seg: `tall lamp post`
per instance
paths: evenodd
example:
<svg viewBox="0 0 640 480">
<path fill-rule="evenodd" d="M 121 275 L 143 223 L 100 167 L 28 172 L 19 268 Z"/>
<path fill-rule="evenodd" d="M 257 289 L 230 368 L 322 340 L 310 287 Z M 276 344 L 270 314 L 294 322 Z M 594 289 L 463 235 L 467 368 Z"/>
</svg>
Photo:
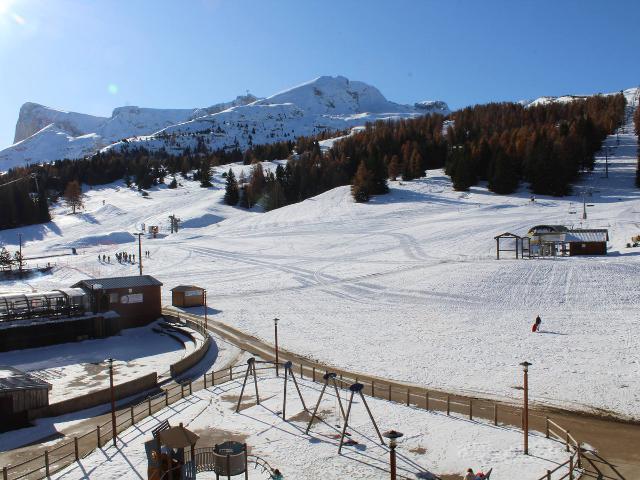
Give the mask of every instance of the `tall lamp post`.
<svg viewBox="0 0 640 480">
<path fill-rule="evenodd" d="M 390 476 L 391 480 L 396 480 L 396 469 L 397 471 L 396 462 L 396 452 L 397 440 L 403 436 L 403 433 L 393 430 L 391 430 L 384 433 L 383 437 L 390 439 L 389 445 L 390 449 Z"/>
<path fill-rule="evenodd" d="M 274 322 L 275 344 L 275 362 L 276 376 L 279 376 L 279 357 L 278 338 L 278 329 L 277 327 L 279 319 L 278 318 L 274 318 Z"/>
<path fill-rule="evenodd" d="M 115 448 L 116 446 L 117 432 L 116 427 L 115 400 L 114 384 L 113 369 L 113 358 L 108 358 L 109 367 L 110 389 L 111 412 L 112 430 L 112 434 L 113 444 Z"/>
<path fill-rule="evenodd" d="M 143 233 L 136 233 L 132 234 L 138 236 L 139 256 L 139 275 L 142 276 L 143 274 L 142 254 L 141 253 L 141 237 L 145 234 Z"/>
<path fill-rule="evenodd" d="M 528 436 L 529 424 L 528 401 L 528 367 L 532 365 L 531 363 L 525 361 L 519 364 L 523 367 L 524 377 L 524 397 L 523 420 L 524 442 L 524 454 L 528 456 Z"/>
<path fill-rule="evenodd" d="M 207 292 L 205 288 L 204 293 L 204 309 L 205 329 L 205 333 L 208 329 L 208 324 L 207 309 L 208 311 L 207 302 Z"/>
</svg>

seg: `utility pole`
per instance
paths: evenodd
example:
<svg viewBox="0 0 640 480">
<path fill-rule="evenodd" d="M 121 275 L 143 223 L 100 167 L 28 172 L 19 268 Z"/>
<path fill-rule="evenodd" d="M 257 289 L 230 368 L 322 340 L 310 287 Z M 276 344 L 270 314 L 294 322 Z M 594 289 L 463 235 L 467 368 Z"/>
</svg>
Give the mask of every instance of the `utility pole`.
<svg viewBox="0 0 640 480">
<path fill-rule="evenodd" d="M 141 238 L 143 234 L 144 233 L 134 233 L 134 235 L 138 236 L 139 256 L 139 275 L 142 276 L 143 274 L 142 254 L 141 245 Z"/>
<path fill-rule="evenodd" d="M 279 357 L 278 338 L 278 330 L 277 326 L 279 319 L 274 317 L 275 342 L 275 362 L 276 376 L 279 376 Z"/>
<path fill-rule="evenodd" d="M 524 397 L 523 418 L 524 444 L 524 454 L 528 456 L 528 428 L 529 424 L 528 401 L 528 367 L 532 365 L 532 364 L 526 361 L 519 364 L 523 367 L 524 377 Z"/>
<path fill-rule="evenodd" d="M 112 430 L 113 447 L 116 447 L 117 431 L 115 409 L 115 395 L 114 388 L 113 365 L 113 358 L 108 358 L 109 367 L 110 389 L 111 412 Z"/>
<path fill-rule="evenodd" d="M 208 311 L 207 302 L 207 292 L 205 288 L 204 293 L 204 310 L 205 328 L 205 332 L 208 332 L 208 324 L 207 309 Z"/>
<path fill-rule="evenodd" d="M 22 246 L 22 234 L 20 233 L 18 234 L 19 240 L 19 273 L 22 274 L 23 268 Z"/>
</svg>

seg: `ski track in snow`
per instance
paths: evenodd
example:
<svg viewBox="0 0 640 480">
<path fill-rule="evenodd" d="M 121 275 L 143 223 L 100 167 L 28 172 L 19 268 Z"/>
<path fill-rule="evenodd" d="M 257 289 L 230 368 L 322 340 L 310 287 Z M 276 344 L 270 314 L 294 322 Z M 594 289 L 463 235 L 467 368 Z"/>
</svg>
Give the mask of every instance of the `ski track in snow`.
<svg viewBox="0 0 640 480">
<path fill-rule="evenodd" d="M 539 197 L 533 204 L 525 187 L 512 196 L 495 196 L 483 186 L 473 187 L 468 194 L 453 191 L 442 171 L 430 171 L 427 178 L 409 182 L 391 182 L 391 193 L 364 204 L 353 204 L 347 187 L 337 188 L 301 203 L 266 213 L 223 205 L 225 166 L 215 168 L 214 187 L 202 190 L 195 182 L 179 179 L 183 185 L 175 191 L 157 186 L 147 199 L 118 183 L 88 191 L 85 215 L 68 216 L 66 207 L 57 206 L 53 223 L 20 229 L 26 239 L 26 256 L 67 252 L 72 244 L 88 239 L 78 256 L 59 257 L 53 273 L 24 282 L 0 283 L 1 290 L 57 289 L 87 276 L 137 275 L 137 265 L 115 264 L 115 253 L 124 249 L 137 255 L 136 243 L 114 243 L 114 232 L 136 232 L 142 223 L 161 226 L 167 234 L 168 215 L 176 214 L 190 227 L 163 238 L 144 240 L 143 249 L 151 250 L 151 258 L 144 260 L 144 270 L 164 282 L 163 302 L 170 303 L 170 288 L 180 283 L 193 283 L 207 288 L 213 317 L 271 342 L 273 317 L 281 318 L 280 342 L 283 347 L 344 368 L 453 391 L 519 399 L 520 361 L 531 361 L 531 396 L 535 402 L 640 418 L 640 336 L 632 334 L 640 300 L 636 292 L 640 269 L 640 250 L 625 248 L 632 235 L 640 234 L 640 191 L 634 187 L 637 139 L 627 124 L 617 147 L 615 134 L 606 141 L 615 148 L 608 179 L 603 178 L 604 167 L 600 157 L 594 172 L 584 175 L 583 184 L 594 188 L 588 220 L 580 221 L 581 199 L 576 195 L 563 198 Z M 495 235 L 508 231 L 521 235 L 537 223 L 610 228 L 609 256 L 536 260 L 495 259 Z M 544 333 L 532 335 L 529 326 L 537 314 L 542 315 Z M 17 230 L 0 232 L 0 240 L 13 247 L 17 241 Z M 97 262 L 97 254 L 111 254 L 112 264 Z M 265 168 L 274 169 L 278 162 L 264 162 Z M 233 165 L 236 174 L 249 166 Z"/>
</svg>

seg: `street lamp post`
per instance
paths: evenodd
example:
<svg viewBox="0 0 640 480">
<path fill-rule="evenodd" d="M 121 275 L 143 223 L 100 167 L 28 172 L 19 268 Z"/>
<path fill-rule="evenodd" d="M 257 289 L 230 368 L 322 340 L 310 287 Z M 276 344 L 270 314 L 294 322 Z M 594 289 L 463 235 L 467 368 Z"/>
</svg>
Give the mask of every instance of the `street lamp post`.
<svg viewBox="0 0 640 480">
<path fill-rule="evenodd" d="M 278 318 L 274 318 L 274 322 L 275 344 L 275 362 L 276 376 L 279 376 L 279 357 L 278 338 L 278 329 L 277 327 L 279 319 Z"/>
<path fill-rule="evenodd" d="M 384 437 L 390 439 L 389 445 L 390 449 L 390 480 L 396 480 L 396 469 L 397 471 L 396 462 L 396 452 L 397 440 L 403 436 L 403 433 L 394 430 L 390 430 L 383 434 Z"/>
<path fill-rule="evenodd" d="M 532 365 L 531 363 L 525 361 L 519 364 L 523 367 L 524 377 L 524 397 L 523 420 L 524 442 L 524 454 L 528 456 L 528 434 L 529 424 L 528 401 L 528 367 Z"/>
<path fill-rule="evenodd" d="M 207 309 L 208 311 L 207 302 L 207 292 L 205 288 L 204 293 L 204 310 L 205 328 L 205 332 L 209 331 L 208 330 L 208 324 Z"/>
<path fill-rule="evenodd" d="M 115 400 L 114 384 L 113 369 L 113 358 L 108 358 L 109 367 L 110 389 L 111 412 L 112 430 L 112 434 L 113 444 L 115 448 L 116 446 L 117 432 L 116 427 Z"/>
<path fill-rule="evenodd" d="M 141 250 L 141 238 L 144 233 L 134 233 L 134 235 L 138 236 L 139 255 L 139 275 L 142 276 L 143 274 L 143 268 Z"/>
</svg>

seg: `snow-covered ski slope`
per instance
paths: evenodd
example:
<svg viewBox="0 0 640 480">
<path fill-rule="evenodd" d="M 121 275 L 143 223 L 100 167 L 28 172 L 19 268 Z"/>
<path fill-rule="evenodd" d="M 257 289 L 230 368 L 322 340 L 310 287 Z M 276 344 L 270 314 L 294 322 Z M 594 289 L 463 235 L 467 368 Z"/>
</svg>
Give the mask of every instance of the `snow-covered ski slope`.
<svg viewBox="0 0 640 480">
<path fill-rule="evenodd" d="M 637 287 L 640 276 L 640 249 L 625 246 L 640 230 L 640 191 L 634 187 L 637 143 L 630 123 L 606 142 L 615 152 L 609 160 L 609 178 L 604 178 L 604 157 L 576 189 L 590 186 L 586 221 L 581 221 L 581 196 L 559 198 L 539 197 L 532 203 L 524 186 L 519 195 L 494 196 L 483 186 L 473 187 L 469 193 L 455 192 L 442 171 L 428 171 L 428 178 L 410 182 L 392 182 L 390 194 L 374 198 L 369 204 L 354 204 L 346 187 L 337 188 L 301 203 L 267 213 L 223 206 L 224 182 L 217 167 L 214 188 L 204 189 L 186 180 L 178 190 L 155 189 L 148 199 L 118 184 L 89 191 L 86 212 L 72 217 L 60 206 L 52 223 L 23 229 L 28 256 L 80 246 L 80 256 L 60 258 L 54 273 L 25 283 L 1 284 L 0 289 L 51 288 L 68 285 L 85 276 L 137 274 L 137 265 L 107 265 L 97 262 L 97 255 L 125 249 L 137 254 L 132 234 L 141 223 L 167 225 L 167 216 L 174 213 L 184 221 L 180 233 L 144 242 L 152 254 L 144 269 L 164 282 L 164 299 L 168 304 L 171 286 L 190 282 L 207 288 L 215 318 L 271 341 L 273 317 L 281 318 L 280 342 L 283 347 L 344 368 L 454 391 L 513 399 L 520 398 L 521 370 L 517 363 L 531 361 L 531 395 L 535 402 L 640 419 L 640 338 L 637 334 L 637 314 L 640 303 Z M 521 235 L 539 223 L 610 229 L 609 256 L 536 260 L 495 259 L 495 235 L 508 231 Z M 16 245 L 17 230 L 0 232 L 0 240 Z M 543 333 L 531 334 L 529 325 L 540 313 Z"/>
<path fill-rule="evenodd" d="M 351 81 L 344 77 L 324 76 L 263 99 L 258 99 L 250 94 L 206 108 L 186 109 L 158 109 L 129 106 L 116 108 L 110 117 L 100 117 L 58 110 L 32 103 L 25 103 L 21 108 L 15 134 L 15 144 L 0 152 L 0 172 L 23 164 L 46 162 L 66 158 L 80 158 L 91 155 L 104 148 L 144 147 L 154 151 L 163 148 L 172 153 L 181 154 L 186 147 L 196 148 L 199 140 L 212 149 L 239 147 L 243 149 L 253 145 L 294 139 L 298 136 L 345 129 L 380 119 L 408 118 L 433 113 L 449 114 L 449 109 L 444 101 L 424 101 L 409 105 L 398 104 L 387 100 L 378 89 L 363 82 Z"/>
</svg>

